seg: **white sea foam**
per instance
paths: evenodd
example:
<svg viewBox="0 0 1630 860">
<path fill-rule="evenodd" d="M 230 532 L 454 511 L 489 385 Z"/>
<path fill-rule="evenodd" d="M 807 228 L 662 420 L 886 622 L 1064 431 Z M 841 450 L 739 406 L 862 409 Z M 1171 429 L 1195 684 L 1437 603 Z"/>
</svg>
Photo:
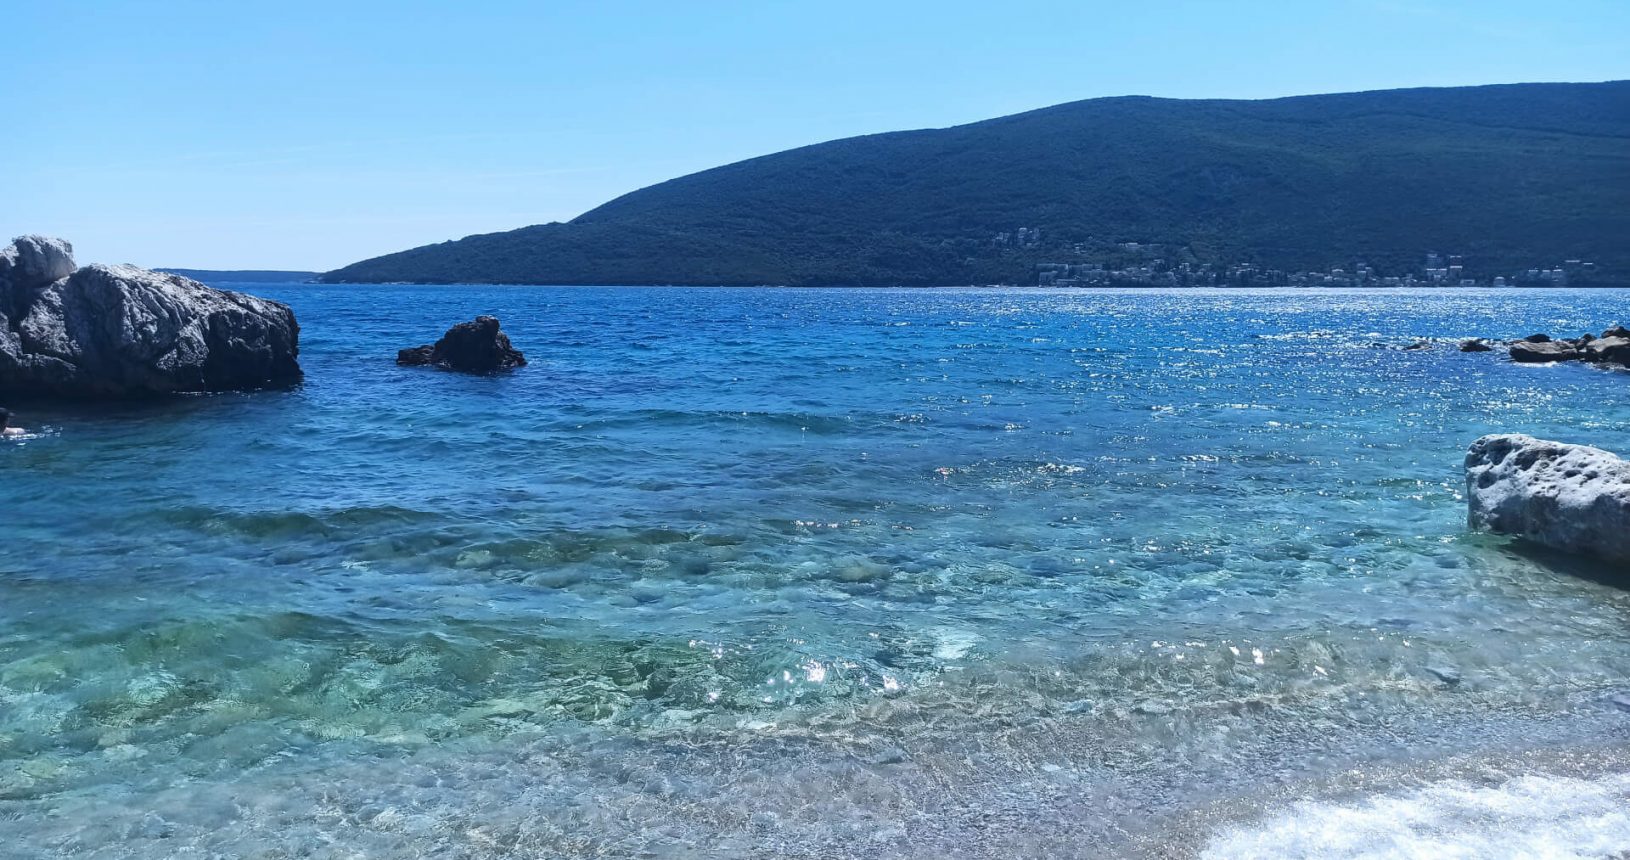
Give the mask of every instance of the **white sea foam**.
<svg viewBox="0 0 1630 860">
<path fill-rule="evenodd" d="M 58 430 L 52 426 L 36 430 L 30 430 L 0 437 L 0 441 L 20 443 L 47 438 L 57 434 Z"/>
<path fill-rule="evenodd" d="M 1544 775 L 1522 776 L 1497 785 L 1482 786 L 1458 780 L 1443 781 L 1425 787 L 1346 802 L 1307 802 L 1252 825 L 1232 828 L 1215 838 L 1202 855 L 1207 860 L 1244 860 L 1248 858 L 1355 860 L 1362 858 L 1410 860 L 1461 860 L 1617 858 L 1630 851 L 1630 773 L 1592 780 Z"/>
</svg>

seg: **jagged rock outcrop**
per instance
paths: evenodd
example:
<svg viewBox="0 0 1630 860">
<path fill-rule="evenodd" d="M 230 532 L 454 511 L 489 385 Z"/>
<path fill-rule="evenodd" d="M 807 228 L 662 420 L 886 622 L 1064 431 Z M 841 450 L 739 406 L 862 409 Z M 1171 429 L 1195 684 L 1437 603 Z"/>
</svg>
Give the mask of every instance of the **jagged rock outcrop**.
<svg viewBox="0 0 1630 860">
<path fill-rule="evenodd" d="M 1544 440 L 1518 434 L 1484 436 L 1472 445 L 1465 461 L 1470 527 L 1519 537 L 1554 549 L 1596 557 L 1616 564 L 1630 565 L 1630 462 L 1598 448 Z"/>
<path fill-rule="evenodd" d="M 71 245 L 63 240 L 30 235 L 16 238 L 13 243 L 0 251 L 0 284 L 9 284 L 21 289 L 37 289 L 69 275 L 75 270 Z"/>
<path fill-rule="evenodd" d="M 300 382 L 297 321 L 287 305 L 233 292 L 220 291 L 180 276 L 159 273 L 132 266 L 74 266 L 71 246 L 63 240 L 25 235 L 0 252 L 0 391 L 19 394 L 83 398 L 116 398 L 285 387 Z"/>
<path fill-rule="evenodd" d="M 1535 334 L 1510 344 L 1509 355 L 1512 360 L 1521 363 L 1545 363 L 1575 361 L 1613 366 L 1630 367 L 1630 331 L 1622 326 L 1613 326 L 1598 336 L 1586 334 L 1574 339 L 1554 339 L 1545 334 Z"/>
<path fill-rule="evenodd" d="M 1582 359 L 1588 361 L 1626 366 L 1630 366 L 1630 337 L 1616 336 L 1606 336 L 1592 339 L 1584 345 Z"/>
<path fill-rule="evenodd" d="M 461 372 L 483 374 L 524 366 L 527 362 L 523 354 L 514 348 L 506 334 L 501 330 L 499 320 L 491 316 L 478 316 L 474 321 L 456 324 L 435 344 L 400 350 L 397 359 L 397 364 L 413 366 L 428 365 Z"/>
</svg>

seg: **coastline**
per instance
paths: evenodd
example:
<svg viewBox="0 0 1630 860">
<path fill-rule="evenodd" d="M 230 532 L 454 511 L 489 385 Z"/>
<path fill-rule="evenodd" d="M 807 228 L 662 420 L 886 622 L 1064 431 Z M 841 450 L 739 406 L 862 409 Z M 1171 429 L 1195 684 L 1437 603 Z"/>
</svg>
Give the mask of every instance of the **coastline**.
<svg viewBox="0 0 1630 860">
<path fill-rule="evenodd" d="M 305 321 L 307 384 L 287 393 L 186 398 L 145 407 L 55 407 L 33 413 L 52 434 L 1 450 L 15 494 L 0 592 L 12 637 L 0 645 L 0 840 L 28 859 L 270 853 L 470 858 L 619 855 L 848 857 L 1189 856 L 1284 834 L 1296 800 L 1332 821 L 1425 786 L 1430 810 L 1453 777 L 1493 792 L 1532 771 L 1614 787 L 1625 762 L 1626 595 L 1466 530 L 1461 464 L 1468 440 L 1510 426 L 1627 451 L 1621 376 L 1519 365 L 1445 348 L 1403 351 L 1416 335 L 1488 334 L 1494 323 L 1568 331 L 1617 311 L 1615 296 L 1239 292 L 620 290 L 309 287 L 276 288 Z M 502 378 L 403 371 L 390 360 L 406 331 L 427 331 L 472 304 L 495 309 L 534 364 Z"/>
<path fill-rule="evenodd" d="M 120 798 L 72 793 L 52 797 L 44 816 L 35 802 L 0 800 L 0 835 L 27 860 L 118 836 L 122 858 L 171 857 L 177 852 L 310 851 L 335 843 L 374 853 L 457 858 L 630 855 L 817 858 L 1054 857 L 1178 858 L 1272 856 L 1289 860 L 1350 856 L 1308 836 L 1322 816 L 1415 791 L 1499 790 L 1515 779 L 1549 780 L 1566 793 L 1575 779 L 1616 792 L 1630 791 L 1630 716 L 1587 695 L 1554 710 L 1437 708 L 1366 720 L 1361 708 L 1318 726 L 1269 708 L 1215 709 L 1185 715 L 1211 725 L 1211 731 L 1174 744 L 1163 725 L 1173 714 L 1041 718 L 964 714 L 919 719 L 875 705 L 840 725 L 794 729 L 749 728 L 728 737 L 687 732 L 627 735 L 588 728 L 569 734 L 431 746 L 403 754 L 273 762 L 225 782 L 204 772 L 179 785 L 140 787 Z M 1454 819 L 1455 809 L 1421 808 L 1419 819 L 1363 834 L 1362 851 L 1430 846 L 1448 826 L 1470 839 L 1499 840 L 1510 822 Z M 1555 850 L 1567 852 L 1567 810 L 1561 803 Z M 1622 811 L 1610 824 L 1621 838 L 1630 835 L 1630 812 Z M 1576 844 L 1588 847 L 1599 832 L 1580 832 Z"/>
</svg>

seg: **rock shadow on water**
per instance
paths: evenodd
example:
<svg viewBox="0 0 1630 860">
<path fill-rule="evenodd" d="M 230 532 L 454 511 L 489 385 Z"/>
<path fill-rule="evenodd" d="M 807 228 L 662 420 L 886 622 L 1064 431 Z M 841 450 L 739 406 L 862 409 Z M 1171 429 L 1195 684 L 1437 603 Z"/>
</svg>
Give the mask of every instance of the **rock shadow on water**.
<svg viewBox="0 0 1630 860">
<path fill-rule="evenodd" d="M 1551 571 L 1588 581 L 1630 594 L 1630 567 L 1614 565 L 1603 561 L 1555 549 L 1517 537 L 1501 548 L 1507 553 Z"/>
</svg>

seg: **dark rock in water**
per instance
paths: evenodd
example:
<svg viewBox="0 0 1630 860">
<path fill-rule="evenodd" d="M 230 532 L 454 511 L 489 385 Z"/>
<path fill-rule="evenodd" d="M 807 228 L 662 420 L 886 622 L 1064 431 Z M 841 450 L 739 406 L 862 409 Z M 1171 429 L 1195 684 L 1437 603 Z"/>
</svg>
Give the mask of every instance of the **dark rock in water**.
<svg viewBox="0 0 1630 860">
<path fill-rule="evenodd" d="M 397 360 L 398 365 L 413 366 L 430 365 L 434 359 L 434 347 L 430 345 L 424 345 L 418 347 L 399 350 Z"/>
<path fill-rule="evenodd" d="M 1512 434 L 1484 436 L 1472 444 L 1465 461 L 1470 527 L 1520 537 L 1553 549 L 1630 565 L 1630 463 L 1605 450 Z"/>
<path fill-rule="evenodd" d="M 1589 341 L 1584 347 L 1581 358 L 1586 361 L 1630 366 L 1630 336 L 1606 336 Z"/>
<path fill-rule="evenodd" d="M 1405 347 L 1405 351 L 1418 351 L 1431 349 L 1432 343 L 1428 340 L 1420 339 Z"/>
<path fill-rule="evenodd" d="M 1580 360 L 1580 353 L 1568 344 L 1545 341 L 1524 340 L 1513 344 L 1510 348 L 1509 353 L 1512 360 L 1521 363 L 1539 363 Z"/>
<path fill-rule="evenodd" d="M 523 354 L 512 346 L 507 336 L 500 328 L 499 320 L 490 316 L 479 316 L 473 321 L 455 325 L 435 344 L 400 350 L 397 359 L 397 364 L 409 366 L 429 365 L 467 373 L 489 373 L 524 366 L 527 362 Z"/>
<path fill-rule="evenodd" d="M 1543 363 L 1575 361 L 1630 367 L 1630 330 L 1622 326 L 1613 326 L 1598 336 L 1587 333 L 1576 339 L 1554 339 L 1544 334 L 1535 334 L 1509 344 L 1509 355 L 1513 361 L 1524 363 Z M 1481 338 L 1462 340 L 1460 348 L 1462 352 L 1481 352 L 1493 349 L 1488 341 Z"/>
<path fill-rule="evenodd" d="M 287 305 L 233 292 L 221 291 L 183 277 L 127 266 L 92 265 L 75 269 L 70 244 L 60 240 L 27 235 L 0 251 L 0 392 L 80 398 L 125 398 L 180 393 L 256 390 L 294 385 L 303 378 L 298 362 L 298 323 Z"/>
</svg>

